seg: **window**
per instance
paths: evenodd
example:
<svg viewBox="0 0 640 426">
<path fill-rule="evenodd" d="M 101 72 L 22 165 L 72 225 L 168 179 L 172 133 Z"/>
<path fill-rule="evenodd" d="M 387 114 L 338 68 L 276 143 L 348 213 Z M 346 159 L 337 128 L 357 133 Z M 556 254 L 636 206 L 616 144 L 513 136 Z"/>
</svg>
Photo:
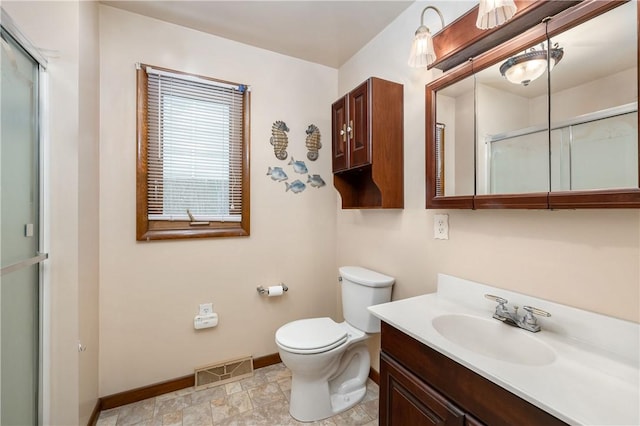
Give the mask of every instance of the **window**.
<svg viewBox="0 0 640 426">
<path fill-rule="evenodd" d="M 242 236 L 249 236 L 249 115 L 250 93 L 247 86 L 139 64 L 137 74 L 137 240 Z"/>
</svg>

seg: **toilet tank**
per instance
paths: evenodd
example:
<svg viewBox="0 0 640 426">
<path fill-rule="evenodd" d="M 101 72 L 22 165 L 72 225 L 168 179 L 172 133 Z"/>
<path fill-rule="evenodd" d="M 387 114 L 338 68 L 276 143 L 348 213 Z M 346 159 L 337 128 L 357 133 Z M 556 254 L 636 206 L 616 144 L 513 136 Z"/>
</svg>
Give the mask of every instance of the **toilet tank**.
<svg viewBox="0 0 640 426">
<path fill-rule="evenodd" d="M 350 266 L 339 267 L 341 281 L 343 314 L 346 321 L 351 325 L 362 331 L 369 333 L 376 333 L 380 332 L 380 320 L 368 312 L 367 307 L 391 301 L 391 292 L 395 279 L 386 275 L 362 267 Z"/>
</svg>

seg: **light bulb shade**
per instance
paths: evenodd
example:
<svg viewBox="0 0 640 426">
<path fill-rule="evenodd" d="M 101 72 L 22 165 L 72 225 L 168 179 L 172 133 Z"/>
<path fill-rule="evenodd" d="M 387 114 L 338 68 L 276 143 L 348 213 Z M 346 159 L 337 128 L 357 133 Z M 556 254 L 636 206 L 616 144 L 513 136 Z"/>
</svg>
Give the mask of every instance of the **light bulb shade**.
<svg viewBox="0 0 640 426">
<path fill-rule="evenodd" d="M 427 27 L 421 26 L 416 32 L 412 45 L 408 63 L 409 66 L 416 68 L 426 67 L 431 64 L 436 60 L 436 55 L 431 34 Z"/>
<path fill-rule="evenodd" d="M 500 70 L 501 74 L 505 77 L 512 83 L 526 86 L 530 83 L 544 74 L 547 66 L 547 50 L 532 50 L 509 59 L 501 65 Z M 554 66 L 563 58 L 563 48 L 553 48 L 551 51 L 549 65 L 549 71 L 553 70 Z"/>
<path fill-rule="evenodd" d="M 485 30 L 485 29 L 489 29 L 502 24 L 511 18 L 516 13 L 517 8 L 513 0 L 480 0 L 477 20 L 476 23 L 477 28 Z"/>
</svg>

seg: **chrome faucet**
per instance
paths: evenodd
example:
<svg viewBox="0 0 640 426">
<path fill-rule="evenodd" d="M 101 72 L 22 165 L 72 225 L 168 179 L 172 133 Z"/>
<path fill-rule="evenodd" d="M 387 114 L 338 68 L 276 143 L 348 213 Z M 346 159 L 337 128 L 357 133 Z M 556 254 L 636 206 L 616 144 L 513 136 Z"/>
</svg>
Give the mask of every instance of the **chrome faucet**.
<svg viewBox="0 0 640 426">
<path fill-rule="evenodd" d="M 541 328 L 537 321 L 536 315 L 547 317 L 551 317 L 551 314 L 543 310 L 529 306 L 523 306 L 523 309 L 527 312 L 519 318 L 518 313 L 519 306 L 514 305 L 514 313 L 510 312 L 507 306 L 508 300 L 491 294 L 485 294 L 485 298 L 497 302 L 498 304 L 493 315 L 494 318 L 512 326 L 521 328 L 531 332 L 538 332 Z"/>
</svg>

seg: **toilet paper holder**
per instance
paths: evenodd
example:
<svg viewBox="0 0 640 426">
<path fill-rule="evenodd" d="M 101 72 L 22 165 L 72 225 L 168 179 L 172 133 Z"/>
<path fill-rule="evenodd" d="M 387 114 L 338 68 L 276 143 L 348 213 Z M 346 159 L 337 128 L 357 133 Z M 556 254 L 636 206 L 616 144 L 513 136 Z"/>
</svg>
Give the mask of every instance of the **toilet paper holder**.
<svg viewBox="0 0 640 426">
<path fill-rule="evenodd" d="M 269 290 L 268 288 L 264 288 L 262 285 L 257 287 L 257 292 L 261 295 L 269 295 Z M 288 287 L 283 283 L 281 283 L 280 286 L 282 287 L 282 291 L 284 292 L 288 291 Z"/>
</svg>

